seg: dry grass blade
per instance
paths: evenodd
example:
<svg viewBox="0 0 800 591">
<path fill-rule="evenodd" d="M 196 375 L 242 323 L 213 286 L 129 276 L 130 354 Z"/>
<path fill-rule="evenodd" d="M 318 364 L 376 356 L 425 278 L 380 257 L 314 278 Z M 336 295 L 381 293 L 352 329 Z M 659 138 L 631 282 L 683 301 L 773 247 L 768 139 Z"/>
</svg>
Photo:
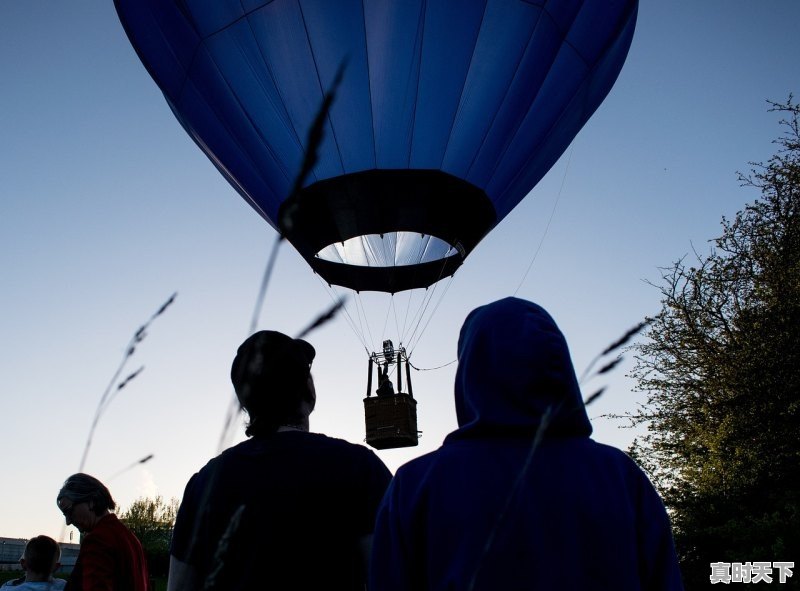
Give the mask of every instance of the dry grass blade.
<svg viewBox="0 0 800 591">
<path fill-rule="evenodd" d="M 599 369 L 595 374 L 598 375 L 604 374 L 610 371 L 616 367 L 623 360 L 623 356 L 619 356 Z"/>
<path fill-rule="evenodd" d="M 160 316 L 175 300 L 178 292 L 174 292 L 159 308 L 148 320 L 148 321 L 137 329 L 126 348 L 122 359 L 103 393 L 99 402 L 89 431 L 79 467 L 78 472 L 83 472 L 87 457 L 92 443 L 94 432 L 101 417 L 113 397 L 112 392 L 115 394 L 140 373 L 143 368 L 139 369 L 131 374 L 120 384 L 114 387 L 128 361 L 134 353 L 138 343 L 142 342 L 150 325 L 156 317 Z"/>
<path fill-rule="evenodd" d="M 257 327 L 266 293 L 277 258 L 279 250 L 283 237 L 279 235 L 273 245 L 262 280 L 259 290 L 251 319 L 249 330 L 249 334 L 253 333 Z"/>
<path fill-rule="evenodd" d="M 604 356 L 621 347 L 628 343 L 631 339 L 647 326 L 652 321 L 646 319 L 629 330 L 621 337 L 606 348 L 600 355 Z"/>
<path fill-rule="evenodd" d="M 250 322 L 248 334 L 253 334 L 256 330 L 263 306 L 267 288 L 269 284 L 283 237 L 279 235 L 274 242 L 259 289 Z M 231 438 L 233 429 L 234 421 L 241 413 L 241 408 L 235 395 L 233 395 L 229 405 L 222 431 L 218 443 L 218 452 L 221 452 L 227 445 Z"/>
<path fill-rule="evenodd" d="M 118 394 L 124 388 L 144 370 L 144 366 L 141 366 L 135 371 L 127 376 L 123 381 L 119 383 L 115 389 L 108 397 L 99 412 L 100 416 L 102 415 Z"/>
<path fill-rule="evenodd" d="M 152 453 L 144 457 L 129 465 L 115 473 L 111 476 L 106 479 L 109 482 L 124 473 L 139 465 L 145 464 L 155 457 Z"/>
<path fill-rule="evenodd" d="M 321 106 L 308 133 L 306 153 L 300 170 L 294 181 L 292 190 L 286 201 L 291 204 L 291 198 L 299 193 L 318 160 L 318 153 L 324 137 L 324 127 L 338 87 L 341 82 L 345 67 L 345 61 L 340 66 L 330 89 L 326 92 Z M 243 504 L 234 514 L 224 535 L 219 541 L 215 558 L 216 564 L 214 570 L 206 579 L 204 590 L 224 589 L 224 574 L 232 556 L 232 552 L 245 508 Z M 279 220 L 280 233 L 275 242 L 263 276 L 251 319 L 249 334 L 253 334 L 256 330 L 278 252 L 285 235 L 292 227 L 295 208 L 288 206 Z M 222 451 L 230 440 L 235 418 L 241 414 L 242 409 L 235 394 L 230 405 L 218 444 L 218 452 Z M 345 300 L 340 300 L 314 320 L 297 338 L 304 336 L 332 319 L 343 306 Z M 200 508 L 206 508 L 209 503 L 211 487 L 217 478 L 216 472 L 212 472 L 210 482 L 201 497 Z M 195 522 L 193 532 L 189 544 L 190 551 L 198 541 L 199 523 Z"/>
<path fill-rule="evenodd" d="M 311 171 L 318 161 L 318 149 L 322 142 L 324 137 L 324 125 L 335 97 L 337 91 L 343 77 L 346 61 L 343 61 L 339 67 L 329 90 L 325 93 L 322 105 L 315 118 L 309 131 L 308 138 L 308 147 L 304 161 L 299 174 L 296 178 L 293 193 L 298 191 Z"/>
<path fill-rule="evenodd" d="M 325 94 L 322 103 L 309 131 L 307 139 L 307 147 L 303 163 L 300 171 L 295 179 L 292 190 L 287 202 L 299 192 L 318 159 L 318 152 L 324 137 L 324 125 L 343 75 L 346 63 L 344 61 L 340 66 L 330 89 Z M 275 242 L 263 276 L 252 316 L 248 334 L 253 334 L 257 327 L 267 290 L 275 264 L 280 245 L 284 238 L 284 234 L 292 228 L 294 208 L 288 206 L 279 221 L 281 232 Z M 218 451 L 222 451 L 230 441 L 235 419 L 241 414 L 241 408 L 235 395 L 229 406 L 223 428 L 218 443 Z M 341 303 L 327 312 L 331 316 L 327 319 L 324 314 L 300 334 L 305 334 L 332 318 L 341 306 Z"/>
<path fill-rule="evenodd" d="M 321 314 L 308 326 L 295 337 L 299 339 L 304 337 L 326 323 L 333 319 L 344 305 L 346 300 L 343 298 L 336 302 L 327 310 Z"/>
<path fill-rule="evenodd" d="M 144 370 L 144 366 L 142 366 L 130 374 L 121 382 L 117 385 L 117 390 L 121 390 L 130 382 L 134 379 Z"/>
<path fill-rule="evenodd" d="M 160 315 L 164 313 L 167 308 L 174 302 L 177 296 L 177 291 L 170 296 L 170 297 L 157 311 L 153 316 L 151 320 Z"/>
<path fill-rule="evenodd" d="M 235 547 L 236 535 L 241 526 L 246 506 L 241 504 L 231 517 L 227 529 L 219 541 L 214 558 L 214 567 L 206 579 L 204 586 L 204 591 L 211 591 L 225 589 L 226 570 L 229 565 L 230 559 L 236 557 L 236 551 Z"/>
<path fill-rule="evenodd" d="M 582 374 L 579 382 L 583 383 L 596 363 L 603 357 L 625 345 L 635 336 L 651 323 L 651 319 L 646 319 L 636 325 L 607 347 L 591 361 Z M 621 361 L 621 356 L 618 359 L 610 363 L 611 367 L 606 366 L 593 375 L 598 375 L 609 371 Z"/>
<path fill-rule="evenodd" d="M 483 550 L 468 585 L 468 591 L 473 591 L 476 586 L 478 576 L 483 563 L 491 550 L 498 532 L 504 523 L 508 510 L 518 491 L 521 487 L 532 463 L 535 453 L 541 443 L 552 417 L 560 410 L 560 405 L 556 407 L 549 406 L 543 414 L 525 461 L 519 472 L 502 508 L 499 513 L 490 533 L 486 540 Z"/>
<path fill-rule="evenodd" d="M 318 161 L 318 153 L 324 137 L 324 126 L 339 85 L 343 77 L 346 62 L 343 61 L 338 70 L 330 89 L 325 93 L 322 104 L 312 124 L 307 137 L 307 146 L 305 156 L 300 171 L 295 179 L 293 187 L 287 203 L 291 203 L 291 199 L 300 192 L 308 176 Z M 286 207 L 279 222 L 282 235 L 292 229 L 295 207 Z"/>
<path fill-rule="evenodd" d="M 606 388 L 605 386 L 595 392 L 587 398 L 584 402 L 584 406 L 588 406 L 601 396 L 605 392 Z"/>
</svg>

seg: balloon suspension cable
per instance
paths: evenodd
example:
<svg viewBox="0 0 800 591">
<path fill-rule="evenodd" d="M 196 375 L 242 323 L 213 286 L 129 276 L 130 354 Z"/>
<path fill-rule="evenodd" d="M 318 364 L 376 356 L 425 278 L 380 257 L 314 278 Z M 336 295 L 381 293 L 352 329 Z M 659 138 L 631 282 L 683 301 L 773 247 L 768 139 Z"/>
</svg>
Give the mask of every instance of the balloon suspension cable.
<svg viewBox="0 0 800 591">
<path fill-rule="evenodd" d="M 458 361 L 458 359 L 455 359 L 442 365 L 430 368 L 419 368 L 413 365 L 409 359 L 408 364 L 412 369 L 418 371 L 432 371 L 441 369 L 445 367 L 449 366 Z"/>
<path fill-rule="evenodd" d="M 429 316 L 422 330 L 417 338 L 416 342 L 412 343 L 421 323 L 428 306 L 432 300 L 439 285 L 443 278 L 443 274 L 445 269 L 445 261 L 443 260 L 438 279 L 433 285 L 434 289 L 422 312 L 411 336 L 408 340 L 409 344 L 409 355 L 413 352 L 426 330 L 432 318 L 438 309 L 447 293 L 455 275 L 451 274 L 446 287 L 439 297 L 433 311 Z"/>
<path fill-rule="evenodd" d="M 430 301 L 437 291 L 437 285 L 435 284 L 431 287 L 426 288 L 420 303 L 413 315 L 409 326 L 410 334 L 407 339 L 403 338 L 403 340 L 409 343 L 409 349 L 413 350 L 413 346 L 411 344 L 419 329 Z M 405 337 L 405 333 L 401 336 Z"/>
<path fill-rule="evenodd" d="M 512 295 L 516 296 L 524 283 L 542 247 L 543 243 L 546 238 L 563 191 L 570 166 L 572 156 L 574 149 L 574 144 L 570 149 L 561 184 L 554 203 L 548 220 L 541 238 L 523 275 L 516 289 Z"/>
<path fill-rule="evenodd" d="M 395 328 L 395 334 L 402 335 L 399 324 L 398 317 L 398 313 L 396 303 L 395 294 L 392 294 L 391 303 L 393 312 Z M 401 341 L 402 343 L 402 338 Z"/>
<path fill-rule="evenodd" d="M 381 332 L 381 340 L 386 340 L 386 330 L 393 305 L 394 298 L 394 294 L 390 294 L 389 302 L 386 308 L 386 314 L 384 320 L 383 326 Z"/>
<path fill-rule="evenodd" d="M 408 299 L 405 308 L 405 312 L 402 331 L 398 330 L 398 334 L 405 335 L 407 327 L 408 327 L 409 313 L 411 306 L 411 302 L 413 294 L 413 290 L 408 290 Z"/>
<path fill-rule="evenodd" d="M 427 330 L 428 326 L 444 300 L 454 280 L 454 275 L 449 278 L 446 284 L 443 291 L 439 297 L 423 328 L 417 337 L 416 342 L 409 346 L 410 351 L 409 356 L 413 352 Z"/>
<path fill-rule="evenodd" d="M 355 320 L 352 316 L 346 305 L 342 307 L 345 318 L 353 333 L 360 342 L 368 356 L 370 354 L 370 350 L 363 335 L 363 331 L 359 331 Z M 344 297 L 336 293 L 332 286 L 330 285 L 317 275 L 317 277 L 328 295 L 332 301 L 343 301 Z"/>
<path fill-rule="evenodd" d="M 370 324 L 362 296 L 359 292 L 356 292 L 356 309 L 358 313 L 359 325 L 362 331 L 362 336 L 369 345 L 371 345 L 375 343 L 372 333 Z"/>
</svg>

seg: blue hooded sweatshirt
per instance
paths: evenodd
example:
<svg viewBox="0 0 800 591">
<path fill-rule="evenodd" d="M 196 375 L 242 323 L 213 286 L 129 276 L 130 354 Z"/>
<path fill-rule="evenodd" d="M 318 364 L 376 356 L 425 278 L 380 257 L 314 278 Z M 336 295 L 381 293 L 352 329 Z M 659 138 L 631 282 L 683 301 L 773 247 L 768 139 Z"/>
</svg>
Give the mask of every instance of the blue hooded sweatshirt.
<svg viewBox="0 0 800 591">
<path fill-rule="evenodd" d="M 370 591 L 477 590 L 682 590 L 669 521 L 661 500 L 642 470 L 622 451 L 590 440 L 591 429 L 564 337 L 549 314 L 536 304 L 513 297 L 475 309 L 466 319 L 459 338 L 455 398 L 459 428 L 448 436 L 439 449 L 401 466 L 385 496 L 377 517 L 370 575 Z"/>
</svg>

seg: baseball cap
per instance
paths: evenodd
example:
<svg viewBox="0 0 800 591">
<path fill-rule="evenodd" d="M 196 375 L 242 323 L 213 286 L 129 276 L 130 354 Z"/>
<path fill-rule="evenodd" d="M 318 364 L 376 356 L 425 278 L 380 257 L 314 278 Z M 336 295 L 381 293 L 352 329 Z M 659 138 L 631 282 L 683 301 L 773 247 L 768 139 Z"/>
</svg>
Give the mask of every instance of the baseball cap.
<svg viewBox="0 0 800 591">
<path fill-rule="evenodd" d="M 311 344 L 301 339 L 294 339 L 278 331 L 264 330 L 255 333 L 249 337 L 239 346 L 231 368 L 231 379 L 240 402 L 246 409 L 251 410 L 255 405 L 256 399 L 275 392 L 294 389 L 306 383 L 310 372 L 310 368 L 315 356 L 315 349 Z"/>
</svg>

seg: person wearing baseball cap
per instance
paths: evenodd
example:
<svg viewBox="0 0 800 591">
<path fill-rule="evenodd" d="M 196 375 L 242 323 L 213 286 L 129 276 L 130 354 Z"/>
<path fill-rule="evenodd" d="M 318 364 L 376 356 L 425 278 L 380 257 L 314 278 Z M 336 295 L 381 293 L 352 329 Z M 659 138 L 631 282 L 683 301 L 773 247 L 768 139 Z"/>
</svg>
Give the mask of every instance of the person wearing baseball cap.
<svg viewBox="0 0 800 591">
<path fill-rule="evenodd" d="M 245 434 L 268 433 L 281 429 L 300 428 L 308 432 L 308 418 L 316 403 L 316 395 L 310 371 L 316 352 L 312 345 L 303 340 L 291 338 L 279 332 L 265 330 L 253 334 L 240 345 L 231 367 L 231 379 L 239 402 L 251 418 Z"/>
<path fill-rule="evenodd" d="M 317 354 L 312 344 L 268 329 L 249 336 L 239 347 L 231 368 L 231 379 L 239 402 L 249 416 L 245 433 L 249 438 L 212 459 L 189 480 L 179 509 L 172 540 L 168 590 L 269 588 L 316 589 L 364 589 L 372 534 L 377 509 L 392 475 L 377 455 L 365 447 L 309 431 L 309 417 L 315 406 L 317 395 L 310 368 Z"/>
</svg>

